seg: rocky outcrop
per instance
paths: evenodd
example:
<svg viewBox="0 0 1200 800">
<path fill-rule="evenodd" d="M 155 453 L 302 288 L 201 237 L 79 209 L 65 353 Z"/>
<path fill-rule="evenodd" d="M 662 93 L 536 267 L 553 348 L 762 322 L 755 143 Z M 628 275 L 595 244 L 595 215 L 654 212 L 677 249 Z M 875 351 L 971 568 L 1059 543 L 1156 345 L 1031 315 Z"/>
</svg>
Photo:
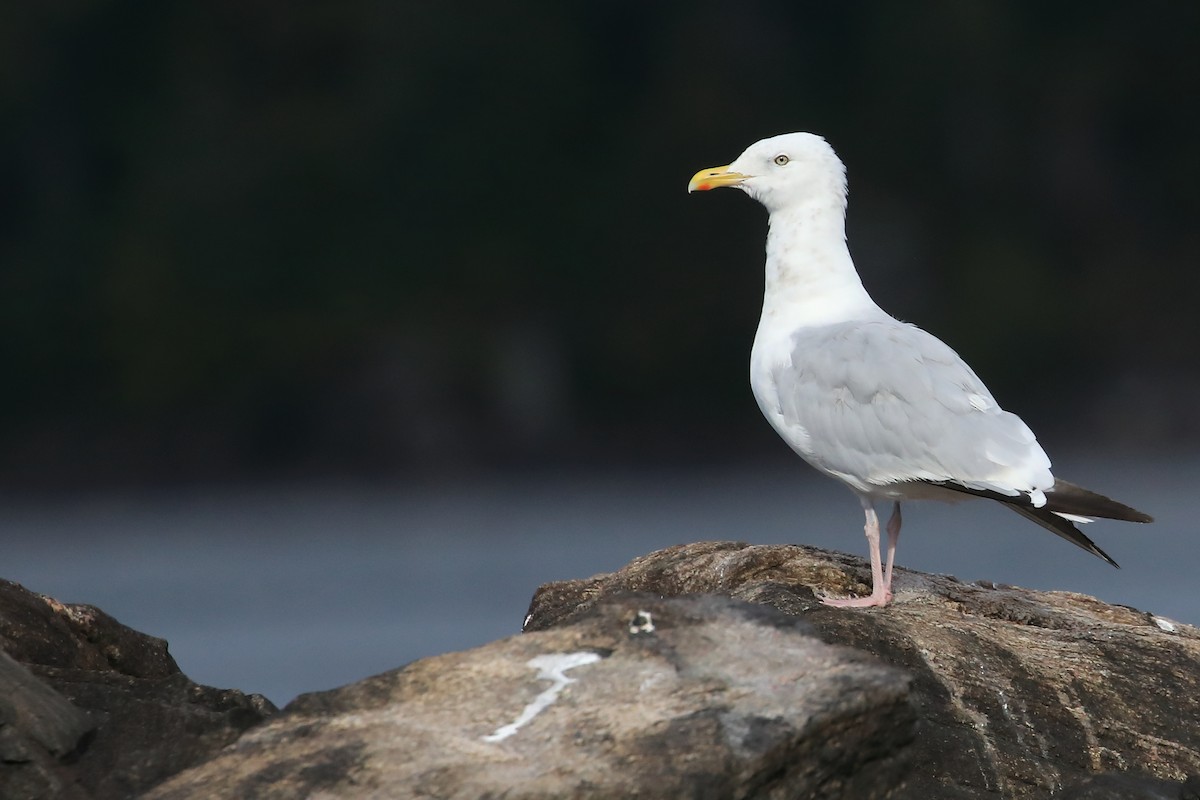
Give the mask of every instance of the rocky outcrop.
<svg viewBox="0 0 1200 800">
<path fill-rule="evenodd" d="M 92 800 L 126 799 L 179 771 L 207 759 L 246 730 L 277 710 L 261 696 L 201 686 L 188 680 L 168 653 L 166 642 L 131 630 L 92 606 L 63 604 L 7 581 L 0 581 L 0 746 L 0 798 Z"/>
<path fill-rule="evenodd" d="M 847 610 L 820 605 L 815 593 L 870 593 L 870 573 L 863 561 L 839 554 L 796 546 L 752 546 L 740 543 L 703 543 L 670 548 L 641 557 L 615 573 L 542 586 L 532 602 L 525 630 L 541 631 L 569 624 L 605 598 L 633 591 L 671 596 L 713 592 L 769 606 L 810 623 L 824 641 L 851 646 L 913 676 L 913 699 L 920 713 L 920 730 L 911 747 L 916 763 L 899 798 L 1038 798 L 1054 796 L 1097 798 L 1200 798 L 1200 633 L 1195 628 L 1077 594 L 1033 591 L 989 584 L 969 585 L 948 577 L 899 571 L 894 604 L 883 609 Z"/>
<path fill-rule="evenodd" d="M 809 548 L 724 542 L 677 546 L 641 557 L 615 573 L 545 585 L 534 596 L 523 634 L 467 651 L 426 659 L 340 689 L 300 697 L 274 718 L 264 701 L 189 684 L 159 641 L 130 631 L 89 606 L 66 606 L 0 583 L 0 642 L 13 658 L 0 661 L 0 797 L 107 799 L 146 789 L 149 800 L 273 798 L 628 798 L 1068 798 L 1072 800 L 1200 800 L 1200 633 L 1195 628 L 1079 595 L 1025 590 L 899 570 L 894 604 L 882 609 L 836 609 L 819 604 L 817 593 L 869 592 L 870 571 L 859 559 Z"/>
<path fill-rule="evenodd" d="M 915 720 L 905 675 L 851 650 L 819 642 L 798 620 L 765 607 L 710 596 L 669 599 L 629 595 L 599 603 L 553 630 L 511 637 L 470 651 L 430 658 L 339 690 L 301 697 L 271 722 L 246 734 L 233 748 L 148 793 L 147 798 L 394 798 L 702 798 L 765 797 L 884 798 L 907 768 Z"/>
</svg>

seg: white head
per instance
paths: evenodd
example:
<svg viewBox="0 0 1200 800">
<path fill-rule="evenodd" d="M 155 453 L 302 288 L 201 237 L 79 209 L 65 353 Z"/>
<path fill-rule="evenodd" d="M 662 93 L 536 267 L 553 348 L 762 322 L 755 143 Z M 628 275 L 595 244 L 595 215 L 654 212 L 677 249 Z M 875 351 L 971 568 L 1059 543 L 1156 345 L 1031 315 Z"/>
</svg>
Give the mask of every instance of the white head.
<svg viewBox="0 0 1200 800">
<path fill-rule="evenodd" d="M 845 168 L 831 147 L 822 137 L 810 133 L 798 132 L 771 137 L 754 143 L 729 165 L 701 170 L 690 181 L 688 191 L 704 191 L 725 186 L 733 186 L 741 189 L 764 205 L 770 213 L 808 205 L 835 206 L 844 211 L 847 193 Z"/>
</svg>

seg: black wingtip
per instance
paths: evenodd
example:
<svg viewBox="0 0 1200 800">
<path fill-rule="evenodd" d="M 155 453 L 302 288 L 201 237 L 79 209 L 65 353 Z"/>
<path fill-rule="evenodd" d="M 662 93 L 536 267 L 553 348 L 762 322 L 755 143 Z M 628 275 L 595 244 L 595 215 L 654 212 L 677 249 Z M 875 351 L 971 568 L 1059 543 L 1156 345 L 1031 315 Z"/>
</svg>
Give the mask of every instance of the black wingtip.
<svg viewBox="0 0 1200 800">
<path fill-rule="evenodd" d="M 1045 493 L 1046 503 L 1041 507 L 1034 507 L 1029 494 L 1005 495 L 995 491 L 971 488 L 952 482 L 925 482 L 954 491 L 995 500 L 1032 521 L 1119 569 L 1120 565 L 1085 535 L 1070 520 L 1058 515 L 1066 514 L 1084 517 L 1094 517 L 1142 523 L 1153 522 L 1151 516 L 1104 496 L 1068 482 L 1056 479 L 1054 487 Z"/>
<path fill-rule="evenodd" d="M 1056 479 L 1054 486 L 1045 492 L 1046 504 L 1039 509 L 1034 509 L 1031 496 L 1027 493 L 1008 495 L 993 490 L 973 488 L 951 481 L 924 481 L 920 482 L 961 493 L 995 500 L 1010 507 L 1030 509 L 1086 517 L 1100 518 L 1141 523 L 1153 522 L 1153 517 L 1117 501 L 1061 479 Z"/>
<path fill-rule="evenodd" d="M 1070 521 L 1045 508 L 1034 508 L 1011 504 L 1004 504 L 1009 508 L 1088 552 L 1102 559 L 1115 568 L 1120 569 L 1120 565 L 1088 537 L 1084 534 Z"/>
<path fill-rule="evenodd" d="M 1142 523 L 1154 522 L 1151 516 L 1110 498 L 1061 479 L 1056 479 L 1054 487 L 1046 492 L 1046 510 L 1076 515 Z"/>
</svg>

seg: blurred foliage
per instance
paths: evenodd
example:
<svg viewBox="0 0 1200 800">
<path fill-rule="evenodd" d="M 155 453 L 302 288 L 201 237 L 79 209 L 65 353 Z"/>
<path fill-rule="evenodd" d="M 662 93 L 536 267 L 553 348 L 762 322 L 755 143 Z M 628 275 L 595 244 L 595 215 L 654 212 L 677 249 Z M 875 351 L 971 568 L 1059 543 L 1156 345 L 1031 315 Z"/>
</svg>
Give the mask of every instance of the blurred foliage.
<svg viewBox="0 0 1200 800">
<path fill-rule="evenodd" d="M 744 376 L 761 293 L 762 211 L 737 193 L 687 198 L 683 186 L 696 168 L 729 161 L 755 139 L 795 129 L 826 134 L 850 167 L 850 242 L 868 287 L 885 308 L 948 339 L 1025 418 L 1080 434 L 1161 444 L 1195 436 L 1198 257 L 1200 6 L 1185 3 L 797 2 L 478 2 L 67 2 L 10 5 L 0 12 L 0 346 L 9 377 L 0 396 L 0 471 L 11 481 L 173 478 L 289 471 L 352 472 L 570 460 L 717 457 L 776 444 L 755 410 Z"/>
</svg>

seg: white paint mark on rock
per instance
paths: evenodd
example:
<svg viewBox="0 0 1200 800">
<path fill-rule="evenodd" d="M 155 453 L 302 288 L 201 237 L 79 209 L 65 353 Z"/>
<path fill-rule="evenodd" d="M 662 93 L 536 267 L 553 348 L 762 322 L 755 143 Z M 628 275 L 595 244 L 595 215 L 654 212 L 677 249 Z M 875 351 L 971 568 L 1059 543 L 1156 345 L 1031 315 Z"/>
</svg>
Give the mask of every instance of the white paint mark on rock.
<svg viewBox="0 0 1200 800">
<path fill-rule="evenodd" d="M 516 733 L 549 706 L 553 704 L 564 687 L 576 680 L 565 675 L 566 670 L 600 661 L 601 656 L 597 653 L 584 651 L 580 652 L 541 655 L 529 660 L 526 665 L 537 670 L 537 679 L 551 681 L 552 685 L 537 696 L 521 713 L 513 722 L 499 728 L 491 734 L 481 737 L 485 742 L 500 742 Z"/>
<path fill-rule="evenodd" d="M 1169 633 L 1172 633 L 1176 632 L 1176 626 L 1172 621 L 1162 617 L 1154 616 L 1153 619 L 1154 623 L 1162 630 Z"/>
</svg>

